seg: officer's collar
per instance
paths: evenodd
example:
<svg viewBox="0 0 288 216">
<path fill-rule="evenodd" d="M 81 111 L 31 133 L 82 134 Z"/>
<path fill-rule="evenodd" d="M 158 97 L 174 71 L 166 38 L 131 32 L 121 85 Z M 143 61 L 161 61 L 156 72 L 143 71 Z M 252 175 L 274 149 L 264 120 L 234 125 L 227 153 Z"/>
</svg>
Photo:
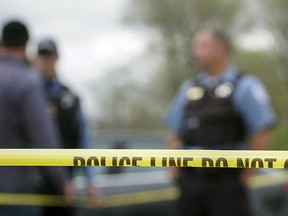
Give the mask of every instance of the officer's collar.
<svg viewBox="0 0 288 216">
<path fill-rule="evenodd" d="M 196 80 L 197 78 L 197 82 L 201 85 L 208 88 L 214 88 L 221 83 L 226 82 L 232 82 L 236 79 L 237 75 L 237 69 L 235 65 L 231 64 L 219 77 L 213 77 L 207 72 L 203 71 L 198 74 Z"/>
<path fill-rule="evenodd" d="M 51 80 L 46 79 L 43 75 L 42 77 L 45 83 L 47 83 L 51 85 L 59 85 L 60 84 L 57 78 L 54 78 Z"/>
<path fill-rule="evenodd" d="M 26 62 L 23 58 L 23 60 L 10 56 L 1 55 L 0 57 L 0 61 L 9 62 L 14 63 L 12 64 L 18 65 L 27 66 Z"/>
<path fill-rule="evenodd" d="M 44 84 L 50 87 L 47 87 L 56 91 L 60 90 L 61 88 L 61 84 L 57 78 L 52 79 L 54 80 L 50 80 L 44 79 L 46 78 L 42 76 Z"/>
</svg>

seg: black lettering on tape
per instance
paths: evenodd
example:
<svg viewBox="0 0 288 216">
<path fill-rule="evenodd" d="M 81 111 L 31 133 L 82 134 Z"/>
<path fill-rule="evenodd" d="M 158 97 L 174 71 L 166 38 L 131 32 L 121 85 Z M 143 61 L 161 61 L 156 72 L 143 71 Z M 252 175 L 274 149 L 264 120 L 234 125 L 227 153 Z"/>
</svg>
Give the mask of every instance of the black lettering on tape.
<svg viewBox="0 0 288 216">
<path fill-rule="evenodd" d="M 227 168 L 228 166 L 228 162 L 226 158 L 222 157 L 220 159 L 219 157 L 216 161 L 216 167 L 223 167 Z"/>
<path fill-rule="evenodd" d="M 188 163 L 189 161 L 193 161 L 193 157 L 184 157 L 183 160 L 183 167 L 189 167 Z"/>
<path fill-rule="evenodd" d="M 113 157 L 112 160 L 112 166 L 117 166 L 117 157 Z"/>
<path fill-rule="evenodd" d="M 167 159 L 168 158 L 164 157 L 162 159 L 162 166 L 167 167 Z"/>
<path fill-rule="evenodd" d="M 101 157 L 101 166 L 106 166 L 106 158 L 105 157 Z"/>
<path fill-rule="evenodd" d="M 95 167 L 96 166 L 99 166 L 100 164 L 98 158 L 94 156 L 90 157 L 89 157 L 87 161 L 87 166 L 94 166 L 92 165 L 93 163 Z"/>
<path fill-rule="evenodd" d="M 288 168 L 288 159 L 287 159 L 284 164 L 284 167 L 285 169 Z"/>
<path fill-rule="evenodd" d="M 178 166 L 178 167 L 181 166 L 181 158 L 179 157 L 178 156 L 176 161 L 174 157 L 169 157 L 169 166 L 173 167 Z"/>
<path fill-rule="evenodd" d="M 248 168 L 249 166 L 249 158 L 245 158 L 245 165 L 242 158 L 237 158 L 237 167 L 240 168 Z"/>
<path fill-rule="evenodd" d="M 202 160 L 202 167 L 214 167 L 214 164 L 212 159 L 211 158 L 203 157 Z"/>
<path fill-rule="evenodd" d="M 273 163 L 277 161 L 277 159 L 275 158 L 267 158 L 263 161 L 268 162 L 268 168 L 273 168 Z"/>
<path fill-rule="evenodd" d="M 244 160 L 245 160 L 244 162 L 242 158 L 237 158 L 237 167 L 240 168 L 247 168 L 252 167 L 250 168 L 255 168 L 259 167 L 260 168 L 264 168 L 264 163 L 262 159 L 260 158 L 255 158 L 251 161 L 251 165 L 250 166 L 250 162 L 249 158 L 245 158 Z M 267 158 L 263 160 L 268 163 L 268 168 L 273 168 L 273 163 L 277 161 L 277 159 L 275 158 Z"/>
<path fill-rule="evenodd" d="M 262 159 L 260 158 L 254 158 L 251 163 L 251 168 L 259 168 L 257 167 L 261 168 L 264 168 L 264 164 Z"/>
<path fill-rule="evenodd" d="M 141 165 L 138 165 L 138 161 L 141 161 L 142 159 L 142 157 L 133 157 L 132 160 L 132 166 L 139 166 Z"/>
<path fill-rule="evenodd" d="M 156 158 L 155 157 L 151 157 L 150 162 L 151 167 L 152 166 L 156 166 Z"/>
<path fill-rule="evenodd" d="M 131 161 L 129 157 L 122 157 L 119 161 L 119 166 L 124 166 L 124 162 L 126 165 L 131 165 Z"/>
<path fill-rule="evenodd" d="M 75 156 L 73 160 L 74 164 L 73 162 L 74 166 L 85 166 L 85 159 L 83 157 Z M 80 161 L 80 165 L 79 163 Z"/>
</svg>

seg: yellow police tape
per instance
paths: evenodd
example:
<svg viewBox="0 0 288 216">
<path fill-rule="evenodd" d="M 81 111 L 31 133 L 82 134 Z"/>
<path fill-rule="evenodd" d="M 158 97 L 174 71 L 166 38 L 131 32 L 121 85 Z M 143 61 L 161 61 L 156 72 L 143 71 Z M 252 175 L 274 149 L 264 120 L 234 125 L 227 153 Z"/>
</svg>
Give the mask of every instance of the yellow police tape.
<svg viewBox="0 0 288 216">
<path fill-rule="evenodd" d="M 68 206 L 75 207 L 90 208 L 95 206 L 93 199 L 85 199 L 85 197 L 75 199 L 74 201 L 68 204 L 64 199 L 63 196 L 55 195 L 31 194 L 4 193 L 0 193 L 0 205 L 22 205 L 45 206 L 52 206 L 63 207 Z M 102 207 L 106 208 L 117 207 L 132 205 L 147 204 L 147 203 L 160 202 L 175 200 L 179 195 L 179 190 L 175 187 L 161 189 L 122 194 L 112 195 L 105 197 L 103 203 Z"/>
<path fill-rule="evenodd" d="M 0 149 L 0 166 L 127 166 L 170 167 L 208 167 L 231 168 L 288 168 L 288 151 L 259 151 L 237 150 L 150 150 L 132 149 L 130 150 L 124 149 L 42 149 Z"/>
<path fill-rule="evenodd" d="M 133 205 L 137 205 L 158 202 L 173 201 L 179 197 L 179 191 L 176 187 L 172 186 L 172 187 L 129 193 L 120 194 L 114 195 L 105 196 L 102 207 L 106 208 L 126 206 Z M 62 207 L 69 206 L 74 207 L 89 208 L 94 207 L 94 203 L 93 199 L 88 199 L 88 200 L 84 197 L 78 197 L 72 202 L 68 204 L 64 200 L 63 196 L 55 195 L 31 194 L 7 193 L 0 193 L 0 205 L 22 205 L 45 206 L 55 206 Z M 253 176 L 249 181 L 249 189 L 257 189 L 279 185 L 288 184 L 288 173 L 285 171 L 279 171 L 275 173 L 262 174 Z"/>
</svg>

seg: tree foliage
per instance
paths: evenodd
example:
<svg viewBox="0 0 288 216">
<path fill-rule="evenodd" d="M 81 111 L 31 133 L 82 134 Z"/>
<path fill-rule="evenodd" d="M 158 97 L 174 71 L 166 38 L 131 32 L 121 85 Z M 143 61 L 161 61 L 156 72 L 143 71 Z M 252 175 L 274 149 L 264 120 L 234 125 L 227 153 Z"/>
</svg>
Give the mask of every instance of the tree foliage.
<svg viewBox="0 0 288 216">
<path fill-rule="evenodd" d="M 212 0 L 208 1 L 198 0 L 183 0 L 179 1 L 169 0 L 141 0 L 137 1 L 130 1 L 130 12 L 125 20 L 131 24 L 143 26 L 149 31 L 154 33 L 151 39 L 150 55 L 160 59 L 158 69 L 153 80 L 156 86 L 162 86 L 159 90 L 167 96 L 165 100 L 176 92 L 181 82 L 191 76 L 194 70 L 190 54 L 190 48 L 192 35 L 201 27 L 207 26 L 211 27 L 220 28 L 230 33 L 235 33 L 238 13 L 242 6 L 241 1 L 221 0 Z"/>
<path fill-rule="evenodd" d="M 117 70 L 113 72 L 113 76 L 118 82 L 107 86 L 106 95 L 101 103 L 104 108 L 104 113 L 101 119 L 101 127 L 115 128 L 120 127 L 141 128 L 153 128 L 163 126 L 162 122 L 168 106 L 182 82 L 187 79 L 192 77 L 195 72 L 190 53 L 192 35 L 201 27 L 208 26 L 223 29 L 233 38 L 247 30 L 243 24 L 243 19 L 250 19 L 245 16 L 245 1 L 219 0 L 183 0 L 179 1 L 171 0 L 131 0 L 124 19 L 125 23 L 149 35 L 150 45 L 147 49 L 144 58 L 154 62 L 153 73 L 148 73 L 144 83 L 132 76 L 123 75 L 123 70 Z M 274 55 L 273 50 L 254 52 L 236 49 L 234 55 L 235 60 L 242 70 L 255 74 L 264 82 L 272 96 L 273 103 L 280 119 L 284 119 L 287 112 L 287 104 L 284 98 L 288 95 L 282 77 L 288 65 L 287 57 L 288 43 L 288 32 L 287 28 L 288 20 L 288 3 L 284 0 L 267 0 L 257 2 L 265 16 L 265 9 L 269 9 L 269 17 L 262 20 L 262 24 L 272 31 L 276 39 L 276 51 L 278 58 Z M 250 21 L 249 25 L 254 24 Z"/>
</svg>

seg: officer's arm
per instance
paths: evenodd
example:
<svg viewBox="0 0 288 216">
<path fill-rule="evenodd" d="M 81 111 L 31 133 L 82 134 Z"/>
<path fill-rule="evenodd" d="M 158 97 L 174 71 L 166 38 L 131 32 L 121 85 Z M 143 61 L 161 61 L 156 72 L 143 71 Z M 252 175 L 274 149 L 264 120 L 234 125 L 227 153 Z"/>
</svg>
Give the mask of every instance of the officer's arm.
<svg viewBox="0 0 288 216">
<path fill-rule="evenodd" d="M 170 149 L 177 149 L 181 147 L 181 141 L 179 136 L 177 136 L 179 135 L 173 132 L 170 132 L 167 138 L 167 148 Z"/>
<path fill-rule="evenodd" d="M 190 80 L 189 82 L 185 82 L 180 88 L 178 92 L 178 93 L 174 99 L 169 111 L 165 119 L 166 126 L 169 128 L 170 132 L 167 138 L 167 148 L 169 149 L 173 149 L 180 148 L 181 146 L 181 141 L 179 135 L 179 133 L 181 130 L 182 117 L 184 108 L 187 102 L 186 96 L 186 92 L 189 88 L 191 85 Z"/>
<path fill-rule="evenodd" d="M 167 138 L 167 144 L 166 144 L 168 149 L 176 149 L 181 148 L 181 140 L 179 136 L 179 133 L 181 129 L 181 122 L 182 118 L 183 110 L 187 101 L 186 97 L 185 97 L 187 89 L 188 89 L 191 84 L 188 81 L 181 86 L 179 91 L 173 102 L 171 107 L 166 117 L 165 122 L 167 126 L 170 130 L 170 132 Z M 177 181 L 179 178 L 179 169 L 176 167 L 170 167 L 169 170 L 173 181 Z"/>
<path fill-rule="evenodd" d="M 93 176 L 92 167 L 84 167 L 84 170 L 87 181 L 86 192 L 88 199 L 89 197 L 91 202 L 90 204 L 95 207 L 101 207 L 103 204 L 103 199 L 101 191 L 93 184 Z M 89 149 L 93 147 L 91 138 L 89 128 L 88 122 L 84 115 L 82 108 L 81 110 L 80 102 L 79 104 L 77 112 L 77 113 L 80 126 L 80 141 L 79 146 L 84 149 Z"/>
<path fill-rule="evenodd" d="M 249 149 L 256 150 L 263 150 L 271 148 L 271 127 L 276 123 L 276 117 L 272 108 L 269 97 L 264 87 L 260 81 L 254 77 L 246 77 L 239 86 L 237 97 L 235 92 L 236 105 L 246 124 L 248 132 L 250 133 L 251 137 L 249 145 Z M 241 181 L 245 184 L 247 184 L 249 178 L 255 171 L 255 169 L 246 169 L 241 177 Z"/>
<path fill-rule="evenodd" d="M 251 138 L 250 145 L 250 149 L 253 150 L 264 150 L 271 149 L 271 129 L 269 128 L 265 128 L 253 134 Z"/>
<path fill-rule="evenodd" d="M 250 149 L 255 150 L 266 150 L 271 148 L 271 129 L 269 128 L 265 128 L 253 134 L 251 138 L 250 145 Z M 245 169 L 245 170 L 242 174 L 240 179 L 243 185 L 248 185 L 249 180 L 252 175 L 256 172 L 256 169 Z"/>
<path fill-rule="evenodd" d="M 271 148 L 271 128 L 275 125 L 276 117 L 270 102 L 270 99 L 263 84 L 257 79 L 253 77 L 249 78 L 251 79 L 246 79 L 246 82 L 242 83 L 242 91 L 238 98 L 238 103 L 237 105 L 246 125 L 248 133 L 249 133 L 251 138 L 250 141 L 249 149 L 256 150 L 263 150 Z"/>
<path fill-rule="evenodd" d="M 79 147 L 83 149 L 88 149 L 92 148 L 92 140 L 91 140 L 89 128 L 87 119 L 85 117 L 79 101 L 79 103 L 77 109 L 77 116 L 79 124 Z M 90 167 L 84 167 L 84 172 L 87 180 L 89 184 L 92 184 L 93 174 L 91 169 L 93 169 Z"/>
<path fill-rule="evenodd" d="M 167 148 L 170 149 L 177 149 L 181 147 L 181 142 L 180 138 L 177 133 L 171 132 L 170 132 L 167 138 L 166 144 L 167 142 Z M 169 170 L 172 181 L 176 182 L 179 178 L 180 177 L 179 170 L 177 167 L 170 167 Z"/>
</svg>

